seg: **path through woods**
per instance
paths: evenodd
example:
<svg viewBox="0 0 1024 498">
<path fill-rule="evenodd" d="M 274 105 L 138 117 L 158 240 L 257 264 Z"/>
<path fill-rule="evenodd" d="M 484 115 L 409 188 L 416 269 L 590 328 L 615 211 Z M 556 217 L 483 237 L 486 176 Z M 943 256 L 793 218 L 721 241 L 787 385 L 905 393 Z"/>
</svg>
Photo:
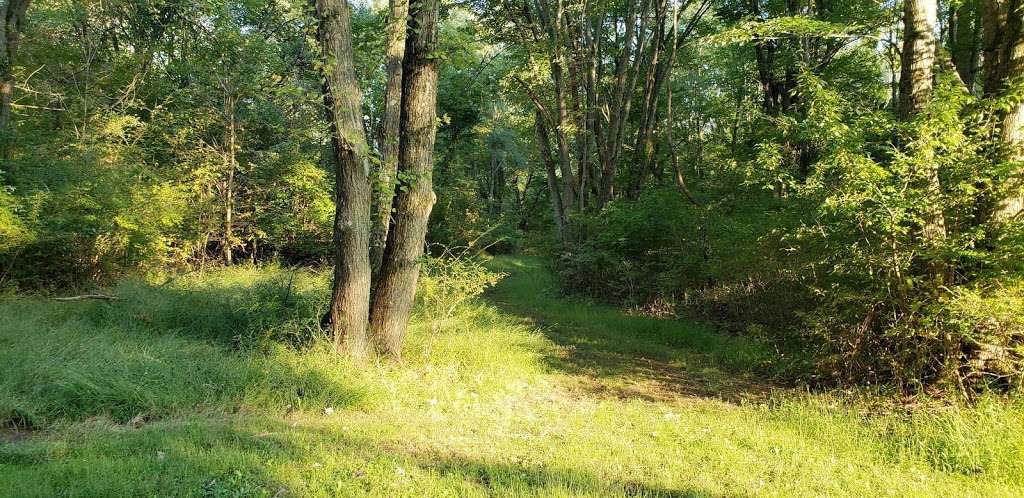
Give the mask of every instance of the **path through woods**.
<svg viewBox="0 0 1024 498">
<path fill-rule="evenodd" d="M 751 371 L 756 369 L 760 351 L 753 344 L 721 335 L 707 326 L 684 320 L 674 320 L 627 314 L 617 309 L 568 298 L 559 298 L 556 286 L 540 258 L 499 258 L 491 262 L 494 268 L 510 275 L 489 294 L 490 300 L 504 312 L 521 317 L 537 327 L 557 346 L 557 353 L 546 359 L 554 371 L 564 375 L 573 390 L 596 396 L 668 402 L 722 401 L 735 404 L 766 399 L 772 386 L 759 380 Z"/>
</svg>

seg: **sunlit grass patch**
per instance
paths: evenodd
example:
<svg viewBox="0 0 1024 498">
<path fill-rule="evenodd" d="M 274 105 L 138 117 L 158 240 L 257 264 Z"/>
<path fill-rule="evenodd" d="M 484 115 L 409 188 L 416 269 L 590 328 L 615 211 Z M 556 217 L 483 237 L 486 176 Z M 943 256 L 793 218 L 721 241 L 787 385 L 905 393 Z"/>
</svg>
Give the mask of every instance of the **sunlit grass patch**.
<svg viewBox="0 0 1024 498">
<path fill-rule="evenodd" d="M 38 297 L 0 300 L 0 316 L 14 317 L 0 325 L 0 399 L 6 436 L 20 423 L 21 436 L 0 439 L 0 496 L 608 496 L 1016 496 L 1024 494 L 1024 407 L 996 397 L 973 407 L 942 405 L 917 409 L 838 393 L 806 393 L 773 385 L 764 366 L 764 348 L 697 323 L 626 315 L 605 306 L 557 297 L 539 260 L 496 258 L 490 267 L 511 274 L 483 299 L 469 299 L 441 319 L 417 314 L 402 361 L 373 360 L 357 365 L 335 355 L 314 323 L 326 304 L 327 275 L 272 267 L 235 269 L 153 282 L 129 281 L 111 290 L 120 301 L 59 304 Z"/>
</svg>

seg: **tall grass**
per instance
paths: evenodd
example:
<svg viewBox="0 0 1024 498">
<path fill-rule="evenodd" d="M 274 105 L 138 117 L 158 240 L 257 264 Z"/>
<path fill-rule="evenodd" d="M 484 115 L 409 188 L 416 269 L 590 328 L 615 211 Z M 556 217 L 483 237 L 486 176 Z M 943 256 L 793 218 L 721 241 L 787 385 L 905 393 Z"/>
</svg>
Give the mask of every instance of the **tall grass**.
<svg viewBox="0 0 1024 498">
<path fill-rule="evenodd" d="M 4 375 L 0 376 L 0 419 L 7 423 L 35 427 L 102 416 L 121 422 L 156 418 L 206 409 L 231 411 L 304 406 L 341 406 L 365 400 L 364 384 L 357 372 L 317 342 L 316 310 L 323 304 L 323 278 L 315 274 L 287 272 L 279 268 L 230 270 L 162 285 L 129 279 L 111 291 L 118 301 L 61 303 L 38 298 L 0 300 L 0 315 L 9 318 L 0 329 L 0 361 Z"/>
<path fill-rule="evenodd" d="M 333 354 L 316 321 L 327 301 L 328 275 L 273 267 L 230 269 L 161 281 L 129 280 L 109 290 L 119 301 L 60 303 L 41 298 L 2 298 L 0 306 L 0 436 L 17 442 L 0 442 L 0 497 L 47 496 L 754 496 L 885 495 L 1013 496 L 1024 494 L 1024 405 L 1003 399 L 987 399 L 975 406 L 940 404 L 909 408 L 886 399 L 776 388 L 730 402 L 722 393 L 770 386 L 771 352 L 761 345 L 691 322 L 632 316 L 592 303 L 562 299 L 540 260 L 498 258 L 489 267 L 510 275 L 485 296 L 463 299 L 449 312 L 454 296 L 428 271 L 421 300 L 402 362 L 374 361 L 359 366 Z M 678 390 L 676 398 L 644 397 L 645 389 Z M 423 303 L 431 295 L 443 295 L 444 303 Z M 452 288 L 481 288 L 464 282 Z"/>
</svg>

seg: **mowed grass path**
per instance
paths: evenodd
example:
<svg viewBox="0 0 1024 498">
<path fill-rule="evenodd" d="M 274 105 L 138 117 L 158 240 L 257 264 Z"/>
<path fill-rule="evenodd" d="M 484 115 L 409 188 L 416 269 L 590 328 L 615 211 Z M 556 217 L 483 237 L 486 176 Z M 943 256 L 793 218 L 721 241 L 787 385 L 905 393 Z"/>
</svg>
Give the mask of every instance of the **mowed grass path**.
<svg viewBox="0 0 1024 498">
<path fill-rule="evenodd" d="M 113 290 L 123 301 L 62 306 L 40 299 L 0 299 L 0 418 L 29 430 L 0 431 L 0 496 L 769 496 L 1024 496 L 1024 409 L 1006 400 L 989 400 L 976 408 L 880 409 L 881 403 L 776 388 L 763 374 L 772 354 L 757 345 L 690 322 L 630 316 L 607 307 L 559 297 L 540 259 L 496 258 L 491 266 L 510 275 L 484 297 L 438 322 L 417 318 L 403 363 L 349 364 L 317 344 L 297 349 L 278 345 L 249 349 L 236 347 L 239 330 L 254 331 L 276 338 L 300 335 L 309 307 L 325 298 L 326 276 L 272 269 L 238 269 L 166 285 L 127 283 Z"/>
</svg>

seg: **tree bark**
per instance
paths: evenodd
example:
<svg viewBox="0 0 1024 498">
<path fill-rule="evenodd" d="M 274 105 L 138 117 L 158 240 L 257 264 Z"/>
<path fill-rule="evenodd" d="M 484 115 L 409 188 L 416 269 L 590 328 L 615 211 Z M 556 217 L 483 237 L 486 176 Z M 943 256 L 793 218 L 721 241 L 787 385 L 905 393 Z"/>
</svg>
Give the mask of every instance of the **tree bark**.
<svg viewBox="0 0 1024 498">
<path fill-rule="evenodd" d="M 937 0 L 906 0 L 904 11 L 904 38 L 901 59 L 901 71 L 899 112 L 902 119 L 911 120 L 923 111 L 932 98 L 936 49 L 935 29 L 938 15 Z M 920 237 L 927 246 L 934 247 L 946 238 L 947 233 L 942 205 L 938 201 L 942 190 L 938 172 L 930 146 L 926 146 L 922 160 L 924 187 L 932 201 L 925 213 L 925 218 Z M 949 280 L 949 268 L 944 260 L 934 259 L 926 263 L 936 288 Z"/>
<path fill-rule="evenodd" d="M 562 57 L 560 49 L 551 63 L 551 70 L 554 83 L 557 125 L 555 130 L 559 161 L 563 187 L 563 211 L 568 214 L 572 211 L 575 194 L 575 176 L 572 168 L 568 134 L 570 123 L 566 95 L 563 66 L 560 60 Z"/>
<path fill-rule="evenodd" d="M 565 215 L 562 206 L 561 194 L 559 188 L 555 163 L 551 156 L 551 147 L 549 135 L 542 111 L 538 108 L 535 112 L 535 128 L 537 139 L 537 147 L 546 170 L 548 189 L 559 237 L 563 247 L 568 247 L 569 243 L 567 236 Z"/>
<path fill-rule="evenodd" d="M 978 0 L 968 0 L 957 6 L 950 6 L 949 11 L 948 44 L 953 64 L 962 81 L 969 92 L 974 93 L 981 60 L 981 35 Z"/>
<path fill-rule="evenodd" d="M 910 119 L 921 111 L 930 99 L 933 87 L 933 67 L 935 62 L 936 42 L 934 31 L 937 20 L 937 0 L 906 0 L 904 8 L 904 37 L 901 58 L 900 96 L 899 112 L 902 119 Z"/>
<path fill-rule="evenodd" d="M 385 106 L 380 139 L 381 162 L 375 192 L 375 202 L 376 210 L 371 241 L 371 263 L 375 274 L 379 271 L 391 222 L 395 183 L 395 176 L 398 168 L 399 132 L 401 109 L 402 81 L 402 64 L 404 56 L 408 8 L 408 0 L 389 0 L 389 17 L 387 51 L 387 72 L 388 76 L 385 92 Z"/>
<path fill-rule="evenodd" d="M 374 290 L 371 317 L 371 331 L 378 348 L 385 353 L 399 357 L 406 332 L 415 294 L 430 212 L 436 200 L 432 187 L 433 157 L 436 133 L 437 64 L 436 60 L 439 0 L 411 0 L 409 22 L 403 65 L 399 157 L 399 190 L 394 199 L 395 220 L 388 236 L 378 282 Z"/>
<path fill-rule="evenodd" d="M 657 112 L 658 90 L 659 76 L 663 75 L 661 57 L 666 47 L 667 41 L 665 37 L 666 19 L 668 2 L 664 0 L 657 0 L 655 11 L 655 26 L 652 38 L 652 50 L 648 61 L 644 80 L 643 105 L 640 111 L 640 121 L 637 127 L 637 133 L 634 144 L 633 169 L 627 194 L 632 199 L 638 198 L 648 175 L 648 162 L 653 151 L 653 143 L 651 139 Z"/>
<path fill-rule="evenodd" d="M 605 102 L 605 110 L 608 117 L 608 122 L 602 143 L 597 144 L 599 148 L 603 148 L 602 159 L 601 186 L 598 201 L 598 209 L 603 208 L 611 199 L 614 194 L 614 187 L 619 157 L 622 147 L 625 122 L 629 117 L 629 113 L 645 46 L 645 26 L 637 21 L 646 18 L 651 0 L 641 0 L 639 16 L 632 2 L 627 2 L 627 10 L 624 22 L 624 32 L 621 40 L 622 50 L 617 60 L 613 90 L 610 101 Z"/>
<path fill-rule="evenodd" d="M 224 112 L 227 123 L 225 140 L 227 171 L 227 176 L 224 189 L 224 207 L 225 211 L 224 222 L 224 231 L 222 249 L 225 264 L 229 266 L 233 264 L 234 224 L 234 201 L 235 179 L 237 167 L 236 142 L 236 98 L 234 94 L 227 92 L 228 88 L 225 83 L 224 87 L 226 91 Z"/>
<path fill-rule="evenodd" d="M 983 68 L 985 76 L 984 95 L 988 98 L 1001 98 L 1010 95 L 1024 84 L 1024 16 L 1024 0 L 983 0 L 982 13 L 984 56 Z M 999 111 L 1000 139 L 1004 148 L 1003 155 L 1005 159 L 1015 161 L 1024 160 L 1024 100 L 1016 98 L 1005 108 Z M 1024 183 L 1024 171 L 1019 170 L 1010 178 L 1009 195 L 999 201 L 994 214 L 997 221 L 1006 221 L 1018 218 L 1024 213 L 1024 195 L 1021 191 Z"/>
<path fill-rule="evenodd" d="M 566 86 L 565 23 L 564 0 L 555 0 L 554 12 L 551 12 L 546 0 L 541 0 L 536 3 L 537 9 L 537 16 L 552 48 L 551 60 L 549 65 L 554 89 L 555 117 L 556 121 L 554 130 L 558 149 L 559 166 L 561 174 L 563 211 L 567 216 L 573 210 L 576 188 L 576 182 L 572 166 L 568 133 L 571 126 L 569 114 L 567 93 L 574 90 Z"/>
<path fill-rule="evenodd" d="M 598 118 L 598 107 L 601 79 L 599 73 L 601 54 L 601 42 L 594 37 L 595 23 L 599 29 L 603 21 L 603 16 L 595 20 L 585 19 L 583 30 L 584 46 L 586 51 L 583 82 L 584 86 L 586 109 L 585 113 L 586 143 L 586 156 L 581 166 L 581 190 L 589 188 L 590 194 L 595 198 L 601 194 L 595 164 L 599 164 L 602 153 L 599 140 L 602 135 L 601 128 L 601 122 Z M 597 163 L 592 159 L 593 155 L 597 155 Z"/>
<path fill-rule="evenodd" d="M 19 44 L 26 12 L 32 0 L 5 0 L 0 2 L 0 45 L 0 100 L 0 154 L 5 162 L 10 158 L 10 150 L 14 140 L 15 127 L 13 126 L 11 109 L 13 101 L 14 77 L 13 67 Z"/>
<path fill-rule="evenodd" d="M 350 11 L 346 0 L 316 0 L 316 11 L 319 23 L 318 34 L 322 52 L 322 70 L 324 78 L 324 101 L 331 134 L 336 183 L 336 205 L 334 225 L 334 260 L 335 266 L 330 315 L 336 350 L 347 352 L 356 358 L 365 356 L 368 351 L 367 329 L 371 276 L 369 253 L 371 189 L 369 183 L 368 147 L 362 121 L 362 95 L 356 79 L 353 60 Z"/>
</svg>

